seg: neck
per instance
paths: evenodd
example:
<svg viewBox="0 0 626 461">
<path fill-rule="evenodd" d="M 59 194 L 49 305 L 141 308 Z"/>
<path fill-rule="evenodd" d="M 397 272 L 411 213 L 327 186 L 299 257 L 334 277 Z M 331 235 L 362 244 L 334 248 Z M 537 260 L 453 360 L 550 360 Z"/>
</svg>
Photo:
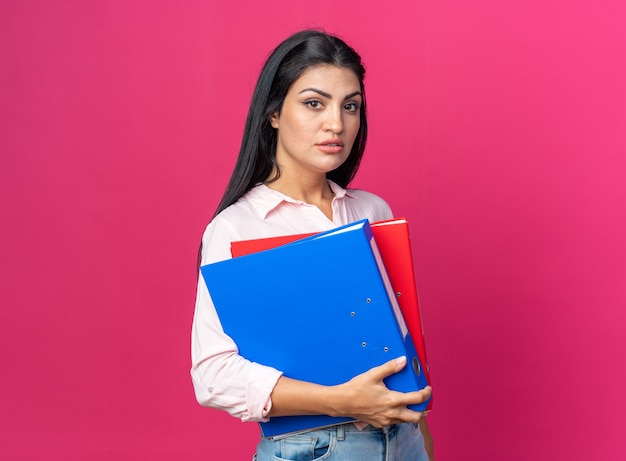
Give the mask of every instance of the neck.
<svg viewBox="0 0 626 461">
<path fill-rule="evenodd" d="M 279 178 L 273 181 L 265 183 L 270 188 L 278 191 L 294 199 L 315 205 L 319 205 L 326 200 L 331 201 L 334 195 L 326 178 L 325 175 L 319 175 L 304 177 L 300 175 L 296 177 L 282 170 Z M 275 177 L 274 171 L 268 178 Z"/>
</svg>

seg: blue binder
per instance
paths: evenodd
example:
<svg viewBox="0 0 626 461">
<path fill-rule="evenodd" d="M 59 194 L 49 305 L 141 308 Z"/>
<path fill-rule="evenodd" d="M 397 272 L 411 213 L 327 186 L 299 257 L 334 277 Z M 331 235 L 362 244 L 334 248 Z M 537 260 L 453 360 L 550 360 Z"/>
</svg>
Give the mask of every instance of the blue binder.
<svg viewBox="0 0 626 461">
<path fill-rule="evenodd" d="M 407 392 L 423 389 L 428 384 L 381 259 L 368 220 L 363 220 L 272 249 L 203 266 L 201 271 L 225 332 L 235 341 L 241 355 L 252 361 L 275 367 L 291 378 L 327 385 L 340 384 L 373 367 L 405 354 L 408 365 L 401 371 L 387 378 L 384 383 L 392 390 Z M 320 415 L 274 417 L 260 425 L 264 436 L 273 438 L 307 430 L 353 421 L 349 418 Z M 410 407 L 418 411 L 425 411 L 428 402 Z"/>
</svg>

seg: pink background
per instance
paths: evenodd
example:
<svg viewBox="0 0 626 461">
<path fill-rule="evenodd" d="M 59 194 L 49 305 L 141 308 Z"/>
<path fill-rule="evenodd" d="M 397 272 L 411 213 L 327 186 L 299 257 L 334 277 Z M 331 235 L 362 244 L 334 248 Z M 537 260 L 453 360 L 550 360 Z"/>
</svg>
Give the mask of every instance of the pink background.
<svg viewBox="0 0 626 461">
<path fill-rule="evenodd" d="M 189 376 L 189 336 L 194 300 L 196 250 L 201 233 L 216 206 L 234 161 L 252 88 L 267 52 L 288 34 L 307 26 L 320 26 L 342 36 L 361 53 L 367 65 L 371 136 L 362 170 L 353 184 L 385 196 L 397 214 L 410 218 L 420 294 L 436 398 L 430 424 L 436 440 L 437 460 L 622 460 L 626 378 L 624 368 L 626 312 L 626 33 L 623 1 L 555 0 L 399 1 L 368 5 L 360 0 L 240 2 L 118 0 L 85 2 L 20 0 L 0 3 L 0 242 L 2 249 L 0 264 L 0 457 L 12 460 L 250 460 L 258 429 L 195 403 Z"/>
</svg>

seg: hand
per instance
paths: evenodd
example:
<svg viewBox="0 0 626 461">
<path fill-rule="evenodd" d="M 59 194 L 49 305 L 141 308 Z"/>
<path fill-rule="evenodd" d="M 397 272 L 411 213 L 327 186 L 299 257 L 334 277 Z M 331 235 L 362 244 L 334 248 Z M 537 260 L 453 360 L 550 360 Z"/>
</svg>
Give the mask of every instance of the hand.
<svg viewBox="0 0 626 461">
<path fill-rule="evenodd" d="M 430 386 L 420 391 L 406 393 L 391 391 L 385 386 L 383 379 L 403 369 L 406 364 L 406 357 L 400 357 L 373 368 L 338 386 L 338 390 L 345 395 L 342 404 L 342 408 L 338 410 L 338 414 L 349 416 L 378 427 L 405 422 L 417 423 L 421 420 L 423 413 L 408 409 L 407 405 L 418 404 L 427 400 L 431 394 Z"/>
</svg>

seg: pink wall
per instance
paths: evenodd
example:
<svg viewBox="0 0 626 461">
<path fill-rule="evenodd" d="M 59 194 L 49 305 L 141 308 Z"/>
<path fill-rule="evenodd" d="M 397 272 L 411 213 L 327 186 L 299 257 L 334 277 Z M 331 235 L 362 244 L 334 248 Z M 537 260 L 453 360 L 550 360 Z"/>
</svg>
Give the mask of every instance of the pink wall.
<svg viewBox="0 0 626 461">
<path fill-rule="evenodd" d="M 580 0 L 387 2 L 384 7 L 364 7 L 362 1 L 300 3 L 290 1 L 254 2 L 48 1 L 26 0 L 0 3 L 0 197 L 0 301 L 0 364 L 0 452 L 5 460 L 251 459 L 257 428 L 196 405 L 189 378 L 189 332 L 193 307 L 195 253 L 201 232 L 215 207 L 232 166 L 254 80 L 269 49 L 288 34 L 305 26 L 322 26 L 343 36 L 361 52 L 368 66 L 371 140 L 363 169 L 354 184 L 379 193 L 411 221 L 420 293 L 436 398 L 430 421 L 437 443 L 438 460 L 625 459 L 622 436 L 626 378 L 622 359 L 626 346 L 626 180 L 626 39 L 623 2 Z"/>
</svg>

